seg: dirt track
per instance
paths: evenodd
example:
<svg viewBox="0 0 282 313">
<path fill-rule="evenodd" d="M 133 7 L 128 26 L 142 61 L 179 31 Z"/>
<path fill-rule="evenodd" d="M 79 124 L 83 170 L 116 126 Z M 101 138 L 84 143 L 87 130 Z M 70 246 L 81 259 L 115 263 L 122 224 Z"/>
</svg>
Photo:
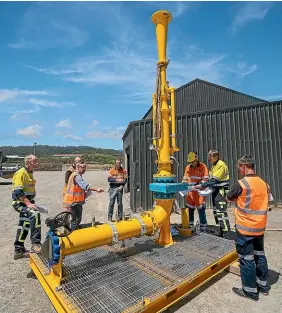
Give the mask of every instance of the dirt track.
<svg viewBox="0 0 282 313">
<path fill-rule="evenodd" d="M 269 282 L 271 286 L 270 296 L 266 297 L 261 296 L 260 302 L 256 303 L 249 300 L 242 299 L 233 294 L 231 290 L 233 286 L 240 287 L 240 278 L 236 275 L 224 273 L 211 281 L 195 292 L 169 309 L 168 312 L 218 313 L 222 312 L 243 313 L 282 313 L 282 281 L 278 274 L 282 272 L 282 261 L 281 252 L 282 232 L 266 232 L 265 246 L 270 272 Z M 2 281 L 0 287 L 0 313 L 33 312 L 56 313 L 52 305 L 38 281 L 34 279 L 27 279 L 26 275 L 29 270 L 28 259 L 13 261 L 13 243 L 18 221 L 18 215 L 11 207 L 11 185 L 0 185 L 1 206 L 0 235 L 0 246 L 1 256 L 0 261 Z M 36 172 L 35 176 L 37 183 L 37 203 L 48 206 L 50 210 L 49 216 L 53 216 L 61 210 L 61 191 L 64 178 L 63 172 Z M 106 221 L 108 201 L 108 194 L 104 193 L 94 197 L 85 204 L 83 216 L 83 222 L 89 222 L 94 215 L 98 221 Z M 103 186 L 107 191 L 107 172 L 98 172 L 94 171 L 85 173 L 85 179 L 94 185 Z M 268 228 L 282 228 L 282 210 L 273 210 L 269 215 Z M 42 223 L 43 227 L 42 236 L 44 240 L 47 229 L 44 222 L 47 215 L 42 215 Z M 172 214 L 172 222 L 180 222 L 180 215 Z M 128 212 L 128 195 L 124 195 L 124 207 Z M 209 222 L 213 224 L 213 218 L 209 209 L 207 213 Z M 31 247 L 28 237 L 26 247 Z M 233 214 L 229 215 L 233 220 Z"/>
</svg>

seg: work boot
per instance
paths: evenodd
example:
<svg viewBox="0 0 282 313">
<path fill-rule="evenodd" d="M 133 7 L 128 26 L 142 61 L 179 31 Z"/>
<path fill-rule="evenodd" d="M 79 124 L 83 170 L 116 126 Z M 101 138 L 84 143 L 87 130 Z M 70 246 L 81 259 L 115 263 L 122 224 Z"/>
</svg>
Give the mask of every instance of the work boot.
<svg viewBox="0 0 282 313">
<path fill-rule="evenodd" d="M 200 224 L 200 231 L 202 232 L 206 232 L 207 230 L 207 228 L 208 224 Z"/>
<path fill-rule="evenodd" d="M 23 258 L 29 258 L 29 251 L 25 249 L 17 251 L 14 252 L 14 260 L 17 260 Z"/>
<path fill-rule="evenodd" d="M 34 243 L 36 244 L 32 244 L 31 248 L 31 252 L 33 253 L 37 253 L 37 254 L 41 253 L 41 249 L 42 245 L 41 243 Z"/>
<path fill-rule="evenodd" d="M 259 288 L 258 289 L 258 290 L 262 295 L 267 296 L 269 295 L 269 291 L 264 291 Z"/>
<path fill-rule="evenodd" d="M 250 299 L 254 301 L 258 301 L 259 299 L 259 297 L 257 296 L 253 296 L 246 294 L 244 290 L 240 288 L 233 287 L 232 290 L 234 293 L 242 297 L 244 297 Z"/>
</svg>

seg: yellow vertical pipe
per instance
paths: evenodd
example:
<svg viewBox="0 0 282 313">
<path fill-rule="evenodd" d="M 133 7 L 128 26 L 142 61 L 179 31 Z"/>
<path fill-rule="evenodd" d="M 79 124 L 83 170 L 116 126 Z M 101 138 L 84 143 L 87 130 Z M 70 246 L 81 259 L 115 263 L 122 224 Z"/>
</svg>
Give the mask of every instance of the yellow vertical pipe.
<svg viewBox="0 0 282 313">
<path fill-rule="evenodd" d="M 182 220 L 182 227 L 185 228 L 189 228 L 189 221 L 188 208 L 182 208 L 181 212 Z"/>
<path fill-rule="evenodd" d="M 158 244 L 166 246 L 173 244 L 173 241 L 170 228 L 170 217 L 172 206 L 172 201 L 174 200 L 158 200 L 157 203 L 160 207 L 164 208 L 166 212 L 167 213 L 165 218 L 163 221 L 162 227 L 161 227 L 159 236 L 158 241 L 157 239 Z"/>
<path fill-rule="evenodd" d="M 166 69 L 168 62 L 166 58 L 167 32 L 167 24 L 171 21 L 172 17 L 170 13 L 166 11 L 156 11 L 152 16 L 152 20 L 156 27 L 157 46 L 158 52 L 158 64 L 160 67 L 161 89 L 161 110 L 162 130 L 160 143 L 159 148 L 159 167 L 158 175 L 165 176 L 171 176 L 170 151 L 170 135 L 169 118 L 168 99 L 165 88 L 166 84 Z"/>
<path fill-rule="evenodd" d="M 170 159 L 171 147 L 169 114 L 170 115 L 168 104 L 168 94 L 166 76 L 166 69 L 169 61 L 166 58 L 167 32 L 168 24 L 172 18 L 171 14 L 167 11 L 157 11 L 152 16 L 152 20 L 156 27 L 156 31 L 158 55 L 158 65 L 160 69 L 160 78 L 161 90 L 160 94 L 161 102 L 161 137 L 158 143 L 159 156 L 158 165 L 158 173 L 153 177 L 171 177 L 173 176 Z M 170 216 L 174 199 L 163 200 L 155 198 L 157 206 L 159 206 L 164 208 L 167 214 L 163 224 L 160 230 L 160 234 L 158 239 L 158 243 L 164 245 L 171 245 L 173 242 L 170 230 Z"/>
</svg>

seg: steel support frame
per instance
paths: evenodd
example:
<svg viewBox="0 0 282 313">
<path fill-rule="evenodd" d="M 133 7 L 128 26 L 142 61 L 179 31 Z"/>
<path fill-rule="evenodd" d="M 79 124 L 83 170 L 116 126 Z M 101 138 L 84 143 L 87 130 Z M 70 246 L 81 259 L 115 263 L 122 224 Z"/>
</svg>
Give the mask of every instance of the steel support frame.
<svg viewBox="0 0 282 313">
<path fill-rule="evenodd" d="M 144 297 L 144 306 L 137 312 L 148 313 L 162 312 L 169 307 L 203 285 L 211 279 L 229 267 L 233 263 L 238 260 L 238 256 L 236 250 L 216 261 L 192 277 L 185 281 L 181 282 L 177 285 L 169 289 L 158 297 L 152 300 Z M 39 281 L 54 307 L 58 313 L 68 313 L 81 312 L 76 307 L 74 302 L 72 306 L 72 299 L 65 294 L 63 290 L 58 290 L 58 285 L 56 280 L 54 280 L 54 274 L 51 272 L 49 273 L 44 270 L 42 266 L 42 262 L 38 256 L 31 254 L 30 257 L 30 266 Z M 133 308 L 128 308 L 122 312 L 125 313 L 136 312 Z"/>
<path fill-rule="evenodd" d="M 81 312 L 77 310 L 72 306 L 70 297 L 66 302 L 67 295 L 61 290 L 57 283 L 57 279 L 54 279 L 54 274 L 51 272 L 45 272 L 46 270 L 43 271 L 42 264 L 42 262 L 39 257 L 35 254 L 30 254 L 29 262 L 32 270 L 36 276 L 48 297 L 55 309 L 59 313 L 77 313 Z"/>
<path fill-rule="evenodd" d="M 235 249 L 234 251 L 228 254 L 207 267 L 198 273 L 188 280 L 181 283 L 174 288 L 169 289 L 159 297 L 150 302 L 148 299 L 144 299 L 144 309 L 139 311 L 143 313 L 151 313 L 162 312 L 172 305 L 179 301 L 183 298 L 203 285 L 221 272 L 222 272 L 238 259 L 238 255 Z M 129 313 L 131 309 L 123 311 L 123 313 Z"/>
</svg>

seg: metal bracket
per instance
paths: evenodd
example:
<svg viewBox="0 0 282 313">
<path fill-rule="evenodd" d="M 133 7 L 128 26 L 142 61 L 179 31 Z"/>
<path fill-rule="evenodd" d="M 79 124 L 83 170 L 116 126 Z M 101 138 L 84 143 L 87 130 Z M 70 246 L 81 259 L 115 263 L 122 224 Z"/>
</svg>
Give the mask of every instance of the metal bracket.
<svg viewBox="0 0 282 313">
<path fill-rule="evenodd" d="M 104 223 L 107 224 L 111 227 L 112 233 L 112 244 L 114 244 L 118 242 L 118 233 L 116 229 L 116 228 L 113 223 L 109 221 L 109 222 Z"/>
<path fill-rule="evenodd" d="M 141 236 L 145 235 L 146 233 L 146 226 L 141 218 L 137 216 L 138 217 L 135 217 L 139 222 L 141 226 Z"/>
</svg>

